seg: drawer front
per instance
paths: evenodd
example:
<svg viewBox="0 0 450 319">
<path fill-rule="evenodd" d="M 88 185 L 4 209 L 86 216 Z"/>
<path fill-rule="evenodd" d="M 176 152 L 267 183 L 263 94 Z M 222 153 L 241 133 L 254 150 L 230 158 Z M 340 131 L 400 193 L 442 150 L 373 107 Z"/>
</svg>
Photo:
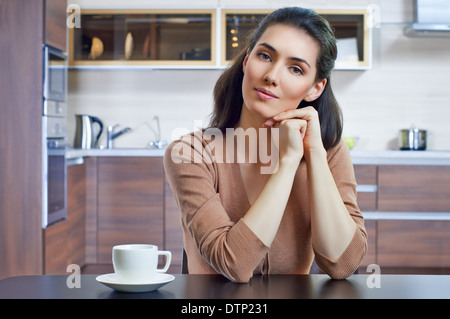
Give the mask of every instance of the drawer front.
<svg viewBox="0 0 450 319">
<path fill-rule="evenodd" d="M 377 183 L 377 166 L 375 165 L 354 165 L 355 177 L 358 185 L 376 185 Z"/>
<path fill-rule="evenodd" d="M 429 166 L 409 165 L 405 166 L 395 165 L 381 165 L 378 169 L 378 209 L 381 211 L 405 211 L 428 212 L 450 212 L 450 167 L 446 166 Z"/>
<path fill-rule="evenodd" d="M 430 267 L 437 268 L 450 267 L 450 221 L 400 220 L 378 220 L 378 264 L 382 267 Z"/>
</svg>

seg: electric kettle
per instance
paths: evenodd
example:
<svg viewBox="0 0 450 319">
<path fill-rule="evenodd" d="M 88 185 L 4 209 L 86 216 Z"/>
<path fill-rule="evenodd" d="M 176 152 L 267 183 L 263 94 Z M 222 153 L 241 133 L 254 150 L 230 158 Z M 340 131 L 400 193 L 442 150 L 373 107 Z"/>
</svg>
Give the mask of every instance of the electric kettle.
<svg viewBox="0 0 450 319">
<path fill-rule="evenodd" d="M 84 114 L 75 114 L 76 122 L 76 129 L 74 143 L 74 148 L 90 149 L 98 147 L 99 138 L 103 130 L 103 124 L 101 120 L 97 117 Z M 95 127 L 94 123 L 98 123 L 98 131 Z"/>
</svg>

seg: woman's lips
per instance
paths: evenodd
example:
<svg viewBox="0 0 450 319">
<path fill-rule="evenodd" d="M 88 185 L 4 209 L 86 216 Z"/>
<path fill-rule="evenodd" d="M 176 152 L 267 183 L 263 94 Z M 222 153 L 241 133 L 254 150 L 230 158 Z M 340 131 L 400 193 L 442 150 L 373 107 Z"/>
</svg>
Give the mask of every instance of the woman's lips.
<svg viewBox="0 0 450 319">
<path fill-rule="evenodd" d="M 255 90 L 257 95 L 262 99 L 264 100 L 268 100 L 277 99 L 278 97 L 270 91 L 262 88 L 256 88 Z"/>
</svg>

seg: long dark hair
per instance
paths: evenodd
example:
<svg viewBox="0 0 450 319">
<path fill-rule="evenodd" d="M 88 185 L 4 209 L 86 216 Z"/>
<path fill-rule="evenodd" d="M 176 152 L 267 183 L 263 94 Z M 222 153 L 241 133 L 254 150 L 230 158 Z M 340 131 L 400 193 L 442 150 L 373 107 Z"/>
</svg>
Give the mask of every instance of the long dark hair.
<svg viewBox="0 0 450 319">
<path fill-rule="evenodd" d="M 226 128 L 235 127 L 239 120 L 243 103 L 242 89 L 243 73 L 242 65 L 247 52 L 251 52 L 266 29 L 271 25 L 280 24 L 291 26 L 304 31 L 319 43 L 321 49 L 317 61 L 317 67 L 316 82 L 327 78 L 327 83 L 323 92 L 315 101 L 310 102 L 302 101 L 298 107 L 312 106 L 317 110 L 320 122 L 323 145 L 327 149 L 337 145 L 340 140 L 343 128 L 341 110 L 334 96 L 330 82 L 330 74 L 334 67 L 337 54 L 336 40 L 332 29 L 327 21 L 313 10 L 296 7 L 289 7 L 276 10 L 264 18 L 251 37 L 248 46 L 236 56 L 231 65 L 219 78 L 214 89 L 214 107 L 210 123 L 210 127 L 218 128 L 224 132 Z"/>
</svg>

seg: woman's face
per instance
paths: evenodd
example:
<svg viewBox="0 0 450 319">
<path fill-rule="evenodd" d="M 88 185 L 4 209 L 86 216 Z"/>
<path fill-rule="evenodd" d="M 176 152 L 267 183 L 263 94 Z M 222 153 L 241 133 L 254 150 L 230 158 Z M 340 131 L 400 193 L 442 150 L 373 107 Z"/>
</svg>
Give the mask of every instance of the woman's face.
<svg viewBox="0 0 450 319">
<path fill-rule="evenodd" d="M 282 112 L 297 108 L 302 100 L 313 101 L 321 94 L 326 84 L 326 80 L 316 83 L 316 62 L 320 49 L 317 41 L 304 32 L 293 27 L 281 24 L 276 24 L 267 28 L 258 41 L 252 51 L 248 53 L 243 63 L 244 76 L 242 89 L 244 102 L 243 112 L 249 111 L 264 121 Z"/>
</svg>

